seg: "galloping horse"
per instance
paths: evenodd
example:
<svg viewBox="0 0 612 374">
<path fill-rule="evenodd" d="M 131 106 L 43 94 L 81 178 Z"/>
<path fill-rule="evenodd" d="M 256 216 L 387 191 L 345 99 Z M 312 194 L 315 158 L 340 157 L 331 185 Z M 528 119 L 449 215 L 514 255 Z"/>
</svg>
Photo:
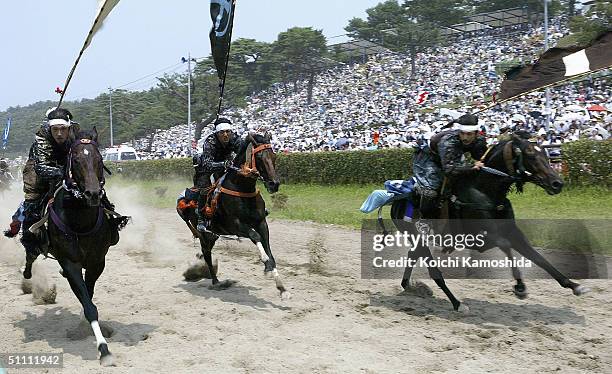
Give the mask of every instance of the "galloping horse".
<svg viewBox="0 0 612 374">
<path fill-rule="evenodd" d="M 110 246 L 116 244 L 118 240 L 113 225 L 118 224 L 107 217 L 103 208 L 100 204 L 105 179 L 103 161 L 97 145 L 97 132 L 95 126 L 92 131 L 82 131 L 78 134 L 76 142 L 72 144 L 68 157 L 63 186 L 57 190 L 52 201 L 48 206 L 50 218 L 48 224 L 49 252 L 59 263 L 62 269 L 62 274 L 68 281 L 72 290 L 82 304 L 85 317 L 92 327 L 97 343 L 97 348 L 100 353 L 100 363 L 105 366 L 113 365 L 113 359 L 98 322 L 98 311 L 92 300 L 95 284 L 105 267 L 105 257 Z M 82 272 L 85 268 L 84 279 Z"/>
<path fill-rule="evenodd" d="M 264 273 L 273 275 L 277 288 L 280 292 L 281 298 L 285 299 L 290 297 L 281 280 L 270 248 L 269 233 L 266 217 L 265 203 L 256 186 L 257 179 L 262 178 L 268 192 L 273 193 L 278 191 L 280 184 L 274 166 L 276 156 L 270 143 L 271 135 L 248 134 L 241 148 L 233 161 L 233 165 L 224 176 L 219 179 L 218 188 L 219 195 L 216 204 L 216 210 L 206 233 L 201 233 L 195 230 L 197 219 L 194 208 L 188 208 L 178 213 L 186 222 L 191 231 L 200 241 L 203 257 L 210 271 L 213 285 L 219 282 L 213 267 L 211 251 L 219 235 L 232 235 L 248 238 L 257 246 L 261 261 L 265 264 Z"/>
<path fill-rule="evenodd" d="M 532 144 L 520 136 L 514 135 L 511 140 L 501 142 L 489 148 L 482 160 L 490 171 L 481 170 L 475 177 L 462 179 L 452 186 L 451 213 L 450 218 L 465 220 L 475 220 L 462 229 L 469 228 L 470 232 L 487 232 L 485 244 L 479 251 L 483 251 L 497 246 L 512 260 L 512 249 L 542 268 L 565 288 L 571 288 L 576 296 L 586 293 L 589 289 L 572 281 L 562 274 L 530 245 L 527 239 L 516 225 L 511 203 L 506 196 L 514 184 L 518 191 L 522 191 L 524 183 L 531 182 L 543 188 L 549 195 L 561 193 L 563 183 L 558 174 L 551 168 L 546 156 L 539 147 Z M 399 230 L 416 233 L 415 226 L 402 220 L 407 200 L 398 200 L 392 203 L 391 216 L 395 225 Z M 428 267 L 429 275 L 449 298 L 455 310 L 467 309 L 452 293 L 446 285 L 442 274 L 437 267 Z M 514 292 L 517 297 L 523 299 L 528 295 L 520 270 L 514 266 L 511 271 L 517 283 L 514 287 Z M 407 255 L 412 259 L 433 258 L 432 254 L 428 246 L 418 246 Z M 409 288 L 411 275 L 413 268 L 406 266 L 401 284 L 404 289 Z M 420 212 L 415 209 L 416 219 Z M 473 226 L 473 222 L 478 222 L 478 227 Z"/>
</svg>

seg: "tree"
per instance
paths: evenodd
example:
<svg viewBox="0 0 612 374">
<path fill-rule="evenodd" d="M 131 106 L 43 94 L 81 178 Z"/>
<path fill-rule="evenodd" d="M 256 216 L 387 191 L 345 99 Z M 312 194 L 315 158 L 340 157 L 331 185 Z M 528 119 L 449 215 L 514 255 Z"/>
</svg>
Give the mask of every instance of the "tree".
<svg viewBox="0 0 612 374">
<path fill-rule="evenodd" d="M 289 80 L 294 82 L 294 86 L 297 90 L 297 81 L 313 74 L 313 67 L 320 64 L 322 60 L 327 54 L 326 39 L 322 33 L 322 30 L 315 30 L 310 27 L 293 27 L 284 32 L 279 33 L 277 40 L 272 44 L 272 51 L 273 55 L 271 60 L 279 64 L 281 75 L 284 81 Z"/>
<path fill-rule="evenodd" d="M 569 27 L 573 35 L 571 35 L 563 41 L 562 45 L 575 44 L 584 45 L 588 43 L 604 32 L 612 29 L 612 3 L 600 0 L 595 4 L 583 15 L 576 16 L 570 19 Z"/>
<path fill-rule="evenodd" d="M 351 37 L 371 41 L 396 52 L 408 52 L 411 57 L 411 80 L 416 72 L 415 60 L 418 53 L 438 43 L 440 38 L 438 28 L 435 24 L 426 20 L 426 15 L 421 15 L 417 11 L 423 5 L 420 0 L 410 4 L 408 8 L 400 6 L 396 0 L 388 0 L 365 11 L 368 15 L 367 20 L 353 18 L 345 29 Z M 444 1 L 439 0 L 440 4 Z"/>
<path fill-rule="evenodd" d="M 464 0 L 405 0 L 403 6 L 408 17 L 422 24 L 425 23 L 440 26 L 447 26 L 464 22 L 464 19 L 468 12 L 468 8 Z"/>
<path fill-rule="evenodd" d="M 391 40 L 388 36 L 393 34 L 384 33 L 385 30 L 390 31 L 397 28 L 401 24 L 406 22 L 406 13 L 404 8 L 400 6 L 396 0 L 388 0 L 378 4 L 372 8 L 366 9 L 367 19 L 355 18 L 351 19 L 345 29 L 351 37 L 370 41 L 387 47 L 392 45 Z M 385 43 L 385 35 L 387 35 L 387 41 Z"/>
</svg>

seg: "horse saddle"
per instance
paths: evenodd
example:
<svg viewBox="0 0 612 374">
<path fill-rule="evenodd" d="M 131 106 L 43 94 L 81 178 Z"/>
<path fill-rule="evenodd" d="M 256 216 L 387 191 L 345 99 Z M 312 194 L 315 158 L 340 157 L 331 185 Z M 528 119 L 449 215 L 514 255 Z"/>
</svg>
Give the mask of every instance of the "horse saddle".
<svg viewBox="0 0 612 374">
<path fill-rule="evenodd" d="M 197 187 L 188 188 L 180 195 L 177 201 L 177 210 L 182 217 L 184 217 L 183 213 L 185 210 L 190 208 L 197 209 L 199 197 L 201 192 L 206 194 L 205 205 L 202 209 L 203 214 L 207 219 L 211 219 L 214 215 L 216 211 L 218 200 L 220 196 L 221 185 L 225 177 L 223 176 L 202 191 Z"/>
</svg>

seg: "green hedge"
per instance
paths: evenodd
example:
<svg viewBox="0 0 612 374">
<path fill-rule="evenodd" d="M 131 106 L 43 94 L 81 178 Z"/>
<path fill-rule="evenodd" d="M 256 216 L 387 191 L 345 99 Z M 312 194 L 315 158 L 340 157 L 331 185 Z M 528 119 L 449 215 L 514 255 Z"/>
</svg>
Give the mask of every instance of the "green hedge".
<svg viewBox="0 0 612 374">
<path fill-rule="evenodd" d="M 412 149 L 388 149 L 376 151 L 355 151 L 333 152 L 301 153 L 293 153 L 279 156 L 277 160 L 277 170 L 281 177 L 281 182 L 286 183 L 341 184 L 379 183 L 390 179 L 405 179 L 411 175 L 412 169 Z"/>
<path fill-rule="evenodd" d="M 612 141 L 596 141 L 582 140 L 574 142 L 562 144 L 562 156 L 566 172 L 564 177 L 569 184 L 575 186 L 584 186 L 588 185 L 606 187 L 612 187 L 612 180 L 611 176 L 612 164 Z"/>
<path fill-rule="evenodd" d="M 412 174 L 412 149 L 387 149 L 375 151 L 354 151 L 332 152 L 277 154 L 277 170 L 283 183 L 342 184 L 378 183 L 391 179 L 405 179 Z M 589 185 L 605 187 L 612 187 L 610 172 L 612 168 L 612 141 L 590 141 L 584 140 L 565 144 L 562 151 L 565 168 L 564 178 L 569 185 Z M 120 174 L 128 178 L 159 180 L 170 178 L 192 179 L 193 170 L 190 158 L 140 161 L 132 161 L 107 164 L 115 173 L 120 167 Z"/>
<path fill-rule="evenodd" d="M 153 160 L 133 161 L 111 162 L 105 162 L 105 165 L 112 171 L 114 175 L 121 175 L 126 178 L 146 180 L 163 180 L 169 178 L 191 179 L 193 174 L 192 162 L 191 158 L 176 158 L 174 159 Z"/>
</svg>

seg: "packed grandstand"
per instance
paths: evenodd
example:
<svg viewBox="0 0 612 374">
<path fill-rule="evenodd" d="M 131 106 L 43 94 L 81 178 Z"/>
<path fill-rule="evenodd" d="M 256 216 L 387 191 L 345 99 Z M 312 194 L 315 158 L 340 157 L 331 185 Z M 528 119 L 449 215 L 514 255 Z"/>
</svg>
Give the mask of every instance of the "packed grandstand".
<svg viewBox="0 0 612 374">
<path fill-rule="evenodd" d="M 457 40 L 450 46 L 439 47 L 417 55 L 415 76 L 411 77 L 411 62 L 408 55 L 389 51 L 370 56 L 365 62 L 337 66 L 317 76 L 310 105 L 306 105 L 308 93 L 306 82 L 298 82 L 298 89 L 277 84 L 248 98 L 246 107 L 225 112 L 238 127 L 239 132 L 249 129 L 272 130 L 274 147 L 283 152 L 305 152 L 410 147 L 418 137 L 427 137 L 436 132 L 453 117 L 469 111 L 476 111 L 492 103 L 503 77 L 496 65 L 504 61 L 532 62 L 543 50 L 543 28 L 515 28 L 503 36 L 498 30 L 482 31 Z M 583 80 L 551 89 L 551 121 L 547 129 L 544 91 L 535 92 L 480 113 L 481 129 L 492 143 L 505 127 L 529 130 L 540 144 L 558 144 L 583 138 L 609 139 L 612 115 L 608 108 L 612 108 L 609 71 Z M 134 145 L 141 159 L 187 157 L 193 143 L 188 138 L 187 124 L 159 131 L 137 140 Z M 552 43 L 567 34 L 566 20 L 559 16 L 550 23 L 549 34 Z M 206 128 L 199 144 L 207 134 Z"/>
</svg>

